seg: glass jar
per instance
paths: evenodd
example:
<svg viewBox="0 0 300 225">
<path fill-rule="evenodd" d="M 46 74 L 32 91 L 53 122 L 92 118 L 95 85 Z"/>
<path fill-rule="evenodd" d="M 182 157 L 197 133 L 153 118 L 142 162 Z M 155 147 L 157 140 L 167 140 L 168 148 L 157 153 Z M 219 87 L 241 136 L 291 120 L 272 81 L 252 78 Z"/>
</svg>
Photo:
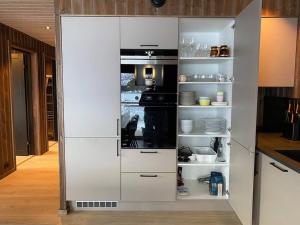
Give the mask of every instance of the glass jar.
<svg viewBox="0 0 300 225">
<path fill-rule="evenodd" d="M 210 52 L 210 57 L 218 57 L 219 55 L 219 48 L 216 46 L 212 46 Z"/>
<path fill-rule="evenodd" d="M 223 45 L 220 47 L 220 51 L 219 56 L 222 57 L 229 57 L 230 55 L 230 51 L 228 46 L 227 45 Z"/>
</svg>

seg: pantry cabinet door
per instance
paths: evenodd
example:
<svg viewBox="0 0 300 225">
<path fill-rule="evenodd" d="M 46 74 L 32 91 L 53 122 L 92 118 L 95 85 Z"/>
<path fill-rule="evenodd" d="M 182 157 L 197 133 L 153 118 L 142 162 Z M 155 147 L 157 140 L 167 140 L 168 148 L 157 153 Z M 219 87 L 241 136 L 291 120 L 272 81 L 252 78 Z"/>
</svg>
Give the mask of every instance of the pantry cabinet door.
<svg viewBox="0 0 300 225">
<path fill-rule="evenodd" d="M 229 201 L 232 207 L 235 211 L 241 221 L 243 225 L 252 225 L 252 215 L 253 195 L 254 173 L 254 169 L 255 153 L 250 152 L 250 151 L 242 146 L 238 143 L 232 140 L 231 144 L 230 159 L 230 164 L 229 187 Z"/>
<path fill-rule="evenodd" d="M 62 17 L 62 50 L 63 72 L 64 110 L 65 137 L 116 137 L 119 133 L 118 121 L 120 117 L 120 47 L 119 18 L 115 17 Z"/>
<path fill-rule="evenodd" d="M 229 186 L 230 198 L 229 202 L 244 225 L 252 225 L 252 208 L 253 190 L 255 145 L 256 125 L 257 96 L 258 82 L 259 49 L 260 39 L 260 21 L 262 4 L 261 0 L 254 0 L 246 7 L 236 19 L 235 24 L 234 58 L 234 76 L 235 78 L 233 86 L 232 133 L 232 143 L 230 163 L 230 177 Z"/>
<path fill-rule="evenodd" d="M 232 138 L 246 148 L 255 153 L 256 118 L 257 110 L 258 73 L 259 71 L 259 55 L 260 39 L 261 5 L 261 0 L 254 0 L 247 8 L 242 11 L 240 15 L 236 19 L 235 23 L 234 48 L 234 70 L 233 74 L 235 79 L 233 85 L 233 91 L 232 102 L 233 106 L 232 115 Z"/>
</svg>

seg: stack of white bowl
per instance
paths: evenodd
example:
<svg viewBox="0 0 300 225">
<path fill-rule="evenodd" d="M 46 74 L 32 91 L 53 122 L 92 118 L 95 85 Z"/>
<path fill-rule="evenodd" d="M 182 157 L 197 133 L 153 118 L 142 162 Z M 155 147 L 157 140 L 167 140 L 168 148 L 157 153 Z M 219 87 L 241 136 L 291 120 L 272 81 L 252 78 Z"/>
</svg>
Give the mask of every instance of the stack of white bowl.
<svg viewBox="0 0 300 225">
<path fill-rule="evenodd" d="M 194 91 L 190 91 L 188 92 L 180 92 L 179 95 L 179 101 L 180 105 L 194 105 L 195 103 L 195 93 Z"/>
<path fill-rule="evenodd" d="M 193 128 L 193 120 L 181 120 L 181 129 L 184 134 L 188 134 L 192 132 Z"/>
<path fill-rule="evenodd" d="M 220 134 L 225 132 L 226 128 L 226 120 L 223 118 L 204 118 L 200 120 L 200 126 L 202 129 L 204 133 L 209 134 Z"/>
</svg>

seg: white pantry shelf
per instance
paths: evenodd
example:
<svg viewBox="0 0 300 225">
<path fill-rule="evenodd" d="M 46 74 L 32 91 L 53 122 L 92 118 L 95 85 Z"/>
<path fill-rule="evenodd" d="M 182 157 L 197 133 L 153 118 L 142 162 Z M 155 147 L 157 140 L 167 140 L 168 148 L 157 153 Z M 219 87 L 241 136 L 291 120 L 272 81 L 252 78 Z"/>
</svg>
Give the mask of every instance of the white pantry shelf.
<svg viewBox="0 0 300 225">
<path fill-rule="evenodd" d="M 190 134 L 185 134 L 180 131 L 178 134 L 178 137 L 221 137 L 228 138 L 230 137 L 230 133 L 216 134 L 206 134 L 206 133 L 197 131 L 189 133 Z"/>
<path fill-rule="evenodd" d="M 213 108 L 211 109 L 216 108 L 231 108 L 233 107 L 229 105 L 223 106 L 211 106 L 213 105 L 208 106 L 192 105 L 187 106 L 185 105 L 180 105 L 177 107 L 182 108 L 193 108 L 206 109 Z"/>
<path fill-rule="evenodd" d="M 220 196 L 216 196 L 210 195 L 209 190 L 209 186 L 208 184 L 200 183 L 196 180 L 184 180 L 184 186 L 188 188 L 189 195 L 184 196 L 178 195 L 177 194 L 177 199 L 180 200 L 200 200 L 205 199 L 212 200 L 219 200 L 228 199 L 228 196 L 226 195 Z"/>
<path fill-rule="evenodd" d="M 182 62 L 191 63 L 195 63 L 202 64 L 200 63 L 207 64 L 207 63 L 210 64 L 221 63 L 231 61 L 235 58 L 233 57 L 181 57 L 178 59 Z"/>
<path fill-rule="evenodd" d="M 209 84 L 213 85 L 218 84 L 225 84 L 230 85 L 233 83 L 230 81 L 219 82 L 215 81 L 205 82 L 195 81 L 191 81 L 189 82 L 179 82 L 179 85 L 205 85 Z"/>
<path fill-rule="evenodd" d="M 178 162 L 177 165 L 180 166 L 229 166 L 229 163 L 225 162 L 201 162 L 194 160 L 196 161 L 184 162 Z"/>
</svg>

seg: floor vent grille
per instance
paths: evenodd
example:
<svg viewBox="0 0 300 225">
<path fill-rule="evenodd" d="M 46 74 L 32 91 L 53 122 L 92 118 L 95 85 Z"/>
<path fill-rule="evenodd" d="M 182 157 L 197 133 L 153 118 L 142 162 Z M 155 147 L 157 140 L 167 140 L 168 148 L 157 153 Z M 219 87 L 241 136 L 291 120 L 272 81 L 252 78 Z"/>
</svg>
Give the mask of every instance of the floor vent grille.
<svg viewBox="0 0 300 225">
<path fill-rule="evenodd" d="M 119 202 L 113 201 L 76 201 L 76 207 L 79 208 L 115 208 L 119 205 L 116 204 Z"/>
</svg>

